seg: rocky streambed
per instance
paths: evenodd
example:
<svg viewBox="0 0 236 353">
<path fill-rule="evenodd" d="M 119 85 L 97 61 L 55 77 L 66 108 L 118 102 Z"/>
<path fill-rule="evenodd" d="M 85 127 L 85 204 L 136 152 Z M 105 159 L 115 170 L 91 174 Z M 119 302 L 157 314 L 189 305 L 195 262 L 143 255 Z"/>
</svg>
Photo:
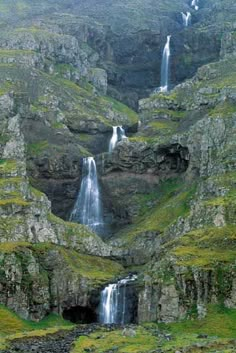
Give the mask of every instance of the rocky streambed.
<svg viewBox="0 0 236 353">
<path fill-rule="evenodd" d="M 52 334 L 42 337 L 34 337 L 19 339 L 14 340 L 11 344 L 11 347 L 1 352 L 4 353 L 16 353 L 14 352 L 23 353 L 32 353 L 30 352 L 39 353 L 70 353 L 73 343 L 78 337 L 83 336 L 89 335 L 91 333 L 97 328 L 96 324 L 93 325 L 81 325 L 71 330 L 63 330 L 56 333 Z"/>
<path fill-rule="evenodd" d="M 104 332 L 108 332 L 113 331 L 119 327 L 118 325 L 103 325 L 94 323 L 94 324 L 83 325 L 79 325 L 74 328 L 70 330 L 61 330 L 53 334 L 49 334 L 45 336 L 15 339 L 16 340 L 12 341 L 10 347 L 5 350 L 0 350 L 1 353 L 51 353 L 70 353 L 72 349 L 74 342 L 81 336 L 88 336 L 92 333 L 96 331 L 101 330 Z"/>
</svg>

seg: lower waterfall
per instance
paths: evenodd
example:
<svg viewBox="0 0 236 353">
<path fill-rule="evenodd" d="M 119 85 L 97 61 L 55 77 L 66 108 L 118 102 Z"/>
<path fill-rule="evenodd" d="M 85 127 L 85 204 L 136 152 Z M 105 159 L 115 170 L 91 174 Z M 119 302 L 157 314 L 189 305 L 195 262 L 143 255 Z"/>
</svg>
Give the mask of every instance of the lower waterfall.
<svg viewBox="0 0 236 353">
<path fill-rule="evenodd" d="M 133 275 L 120 280 L 116 283 L 110 284 L 106 287 L 104 289 L 101 293 L 101 299 L 99 317 L 99 321 L 104 324 L 126 324 L 132 322 L 133 317 L 134 301 L 132 297 L 132 292 L 129 285 L 137 279 L 137 275 Z M 130 297 L 131 295 L 131 301 Z"/>
</svg>

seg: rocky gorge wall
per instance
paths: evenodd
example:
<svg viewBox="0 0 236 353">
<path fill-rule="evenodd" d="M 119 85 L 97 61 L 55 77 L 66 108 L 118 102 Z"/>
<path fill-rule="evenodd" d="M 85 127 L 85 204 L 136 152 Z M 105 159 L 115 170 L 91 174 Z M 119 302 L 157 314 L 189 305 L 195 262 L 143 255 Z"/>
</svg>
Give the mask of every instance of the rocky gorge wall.
<svg viewBox="0 0 236 353">
<path fill-rule="evenodd" d="M 0 34 L 0 127 L 0 162 L 1 188 L 0 215 L 1 303 L 13 309 L 25 318 L 39 320 L 51 311 L 63 312 L 76 308 L 95 317 L 99 291 L 103 286 L 123 272 L 122 266 L 103 257 L 119 261 L 129 270 L 137 270 L 140 278 L 137 290 L 139 294 L 138 321 L 173 321 L 196 312 L 200 318 L 205 315 L 209 303 L 219 302 L 229 307 L 235 307 L 235 137 L 235 29 L 230 17 L 225 17 L 232 5 L 229 1 L 223 10 L 220 3 L 207 2 L 192 18 L 192 27 L 183 30 L 180 12 L 190 8 L 183 0 L 156 6 L 150 1 L 143 3 L 132 1 L 129 7 L 120 8 L 122 1 L 99 7 L 94 2 L 65 4 L 43 1 L 40 8 L 34 2 L 24 14 L 17 13 L 18 20 Z M 67 222 L 53 215 L 51 211 L 68 221 L 81 181 L 82 158 L 96 154 L 106 220 L 110 227 L 109 241 L 104 242 L 85 227 Z M 173 33 L 171 51 L 171 82 L 173 86 L 191 77 L 166 94 L 157 93 L 140 100 L 138 114 L 120 101 L 126 102 L 132 107 L 137 107 L 138 99 L 146 96 L 158 86 L 162 48 L 168 33 Z M 123 125 L 129 138 L 119 143 L 112 154 L 106 153 L 114 125 Z M 211 24 L 210 15 L 215 16 L 217 23 Z M 139 23 L 134 19 L 142 13 Z M 6 22 L 7 13 L 1 19 Z M 120 24 L 116 19 L 120 13 Z"/>
</svg>

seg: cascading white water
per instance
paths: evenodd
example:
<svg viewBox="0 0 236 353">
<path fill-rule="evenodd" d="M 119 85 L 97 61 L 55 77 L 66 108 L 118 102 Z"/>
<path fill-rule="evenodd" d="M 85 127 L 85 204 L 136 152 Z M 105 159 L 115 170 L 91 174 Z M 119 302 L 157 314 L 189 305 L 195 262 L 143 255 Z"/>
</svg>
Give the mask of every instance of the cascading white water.
<svg viewBox="0 0 236 353">
<path fill-rule="evenodd" d="M 127 138 L 125 134 L 125 131 L 122 126 L 114 126 L 113 129 L 113 134 L 110 141 L 109 146 L 109 152 L 111 153 L 114 149 L 116 147 L 117 143 L 123 139 Z"/>
<path fill-rule="evenodd" d="M 161 68 L 161 82 L 160 91 L 162 92 L 166 92 L 168 91 L 169 77 L 169 72 L 170 46 L 170 42 L 171 36 L 169 35 L 168 34 L 167 39 L 163 52 Z"/>
<path fill-rule="evenodd" d="M 114 126 L 113 129 L 113 134 L 110 141 L 109 146 L 109 152 L 112 152 L 114 149 L 118 141 L 118 126 Z"/>
<path fill-rule="evenodd" d="M 188 27 L 191 23 L 191 14 L 192 13 L 188 12 L 186 14 L 182 12 L 181 11 L 183 21 L 183 25 L 186 27 Z"/>
<path fill-rule="evenodd" d="M 127 303 L 127 285 L 131 282 L 135 281 L 138 277 L 136 275 L 132 275 L 121 280 L 116 283 L 110 284 L 106 287 L 104 289 L 101 293 L 101 298 L 99 318 L 101 323 L 106 324 L 125 324 L 129 322 L 130 313 L 127 313 L 129 309 Z"/>
<path fill-rule="evenodd" d="M 119 126 L 120 131 L 120 135 L 121 141 L 123 139 L 127 139 L 127 137 L 125 133 L 125 131 L 122 126 Z"/>
<path fill-rule="evenodd" d="M 192 0 L 191 5 L 196 11 L 199 9 L 199 0 Z"/>
<path fill-rule="evenodd" d="M 104 225 L 102 213 L 102 206 L 100 198 L 99 186 L 98 183 L 96 165 L 95 161 L 93 157 L 83 158 L 83 168 L 82 172 L 83 176 L 80 191 L 78 196 L 74 207 L 70 217 L 70 221 L 79 222 L 86 225 L 91 229 L 96 232 L 101 233 Z"/>
</svg>

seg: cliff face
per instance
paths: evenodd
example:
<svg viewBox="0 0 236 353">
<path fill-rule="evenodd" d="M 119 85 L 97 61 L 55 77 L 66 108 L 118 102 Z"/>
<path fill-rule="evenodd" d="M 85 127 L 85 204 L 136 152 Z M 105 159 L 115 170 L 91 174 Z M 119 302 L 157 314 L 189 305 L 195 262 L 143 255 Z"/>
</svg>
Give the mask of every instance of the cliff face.
<svg viewBox="0 0 236 353">
<path fill-rule="evenodd" d="M 2 29 L 0 37 L 0 228 L 1 293 L 0 301 L 26 318 L 39 319 L 52 310 L 62 312 L 73 307 L 86 308 L 94 312 L 100 287 L 123 271 L 117 263 L 99 257 L 112 257 L 126 266 L 138 266 L 140 270 L 138 320 L 143 321 L 153 320 L 172 321 L 184 317 L 196 308 L 200 318 L 205 315 L 208 303 L 220 302 L 229 307 L 235 307 L 235 181 L 236 71 L 235 60 L 236 40 L 232 1 L 202 3 L 199 12 L 192 11 L 192 27 L 183 28 L 181 12 L 190 10 L 189 4 L 184 0 L 168 1 L 104 1 L 98 5 L 97 1 L 42 1 L 39 6 L 38 1 L 25 1 L 4 2 L 0 5 Z M 84 226 L 63 221 L 68 219 L 78 192 L 81 180 L 82 158 L 96 154 L 105 215 L 110 227 L 109 240 L 105 243 Z M 168 34 L 172 34 L 171 41 L 171 92 L 150 94 L 159 86 L 162 51 Z M 107 153 L 113 126 L 123 125 L 129 138 L 120 142 L 112 154 Z M 139 110 L 139 114 L 123 103 Z M 3 26 L 11 22 L 11 28 Z"/>
</svg>

